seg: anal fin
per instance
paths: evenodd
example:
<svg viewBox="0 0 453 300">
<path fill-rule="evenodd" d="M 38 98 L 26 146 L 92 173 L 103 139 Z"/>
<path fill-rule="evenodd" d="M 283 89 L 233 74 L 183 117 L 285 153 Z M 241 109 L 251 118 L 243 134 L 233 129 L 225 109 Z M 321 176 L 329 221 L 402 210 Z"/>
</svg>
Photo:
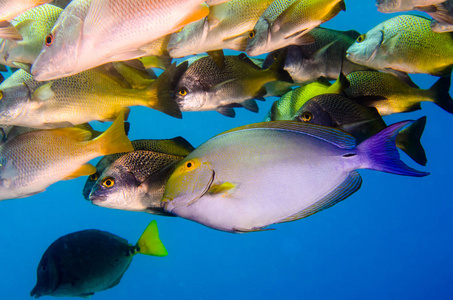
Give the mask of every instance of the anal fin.
<svg viewBox="0 0 453 300">
<path fill-rule="evenodd" d="M 84 164 L 78 169 L 74 172 L 64 178 L 63 180 L 68 180 L 76 178 L 82 176 L 87 176 L 95 173 L 97 168 L 90 164 Z"/>
</svg>

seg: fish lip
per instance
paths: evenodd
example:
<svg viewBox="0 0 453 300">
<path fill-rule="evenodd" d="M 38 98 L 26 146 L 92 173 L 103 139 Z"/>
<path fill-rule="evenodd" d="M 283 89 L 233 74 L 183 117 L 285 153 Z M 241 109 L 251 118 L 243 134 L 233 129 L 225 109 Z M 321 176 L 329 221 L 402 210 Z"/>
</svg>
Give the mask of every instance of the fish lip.
<svg viewBox="0 0 453 300">
<path fill-rule="evenodd" d="M 94 205 L 95 203 L 96 202 L 104 202 L 108 199 L 107 198 L 106 196 L 92 195 L 90 193 L 89 198 L 89 199 Z"/>
</svg>

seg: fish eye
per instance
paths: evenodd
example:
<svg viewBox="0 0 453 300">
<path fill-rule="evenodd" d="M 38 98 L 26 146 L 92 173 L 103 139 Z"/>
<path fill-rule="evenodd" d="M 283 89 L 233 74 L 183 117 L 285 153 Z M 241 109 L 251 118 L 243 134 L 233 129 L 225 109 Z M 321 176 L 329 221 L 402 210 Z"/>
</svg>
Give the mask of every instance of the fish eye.
<svg viewBox="0 0 453 300">
<path fill-rule="evenodd" d="M 272 54 L 272 57 L 274 60 L 278 58 L 278 53 L 276 52 Z"/>
<path fill-rule="evenodd" d="M 102 181 L 102 185 L 107 188 L 110 188 L 114 186 L 115 182 L 114 178 L 108 177 L 106 178 Z"/>
<path fill-rule="evenodd" d="M 308 122 L 312 120 L 313 116 L 310 112 L 303 112 L 299 118 L 300 120 L 304 122 Z"/>
<path fill-rule="evenodd" d="M 89 180 L 92 181 L 96 181 L 98 178 L 98 174 L 97 173 L 93 173 L 95 174 L 91 174 L 89 177 Z"/>
<path fill-rule="evenodd" d="M 356 41 L 358 43 L 360 43 L 364 41 L 366 37 L 366 34 L 363 34 L 359 36 Z"/>
<path fill-rule="evenodd" d="M 255 37 L 255 32 L 253 29 L 249 34 L 249 38 L 251 39 Z"/>
<path fill-rule="evenodd" d="M 41 267 L 41 271 L 43 271 L 43 272 L 47 270 L 47 266 L 46 265 L 42 265 Z"/>
<path fill-rule="evenodd" d="M 3 97 L 3 92 L 4 91 L 0 90 L 0 101 Z"/>
<path fill-rule="evenodd" d="M 189 171 L 195 167 L 195 162 L 192 160 L 188 160 L 190 161 L 187 161 L 184 165 L 185 170 L 188 171 Z"/>
<path fill-rule="evenodd" d="M 53 41 L 53 34 L 50 34 L 46 36 L 45 41 L 45 45 L 48 46 L 52 45 Z"/>
<path fill-rule="evenodd" d="M 178 92 L 179 95 L 182 96 L 186 96 L 188 92 L 186 88 L 180 88 Z"/>
</svg>

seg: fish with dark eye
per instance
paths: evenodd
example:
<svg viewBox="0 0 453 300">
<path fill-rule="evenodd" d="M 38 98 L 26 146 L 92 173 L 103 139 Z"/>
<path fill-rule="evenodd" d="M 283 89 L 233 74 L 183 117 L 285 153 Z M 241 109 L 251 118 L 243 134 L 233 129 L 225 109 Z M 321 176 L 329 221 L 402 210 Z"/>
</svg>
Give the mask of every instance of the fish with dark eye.
<svg viewBox="0 0 453 300">
<path fill-rule="evenodd" d="M 400 158 L 394 143 L 394 138 L 402 128 L 413 122 L 405 121 L 391 125 L 358 145 L 352 136 L 338 129 L 293 121 L 275 121 L 252 124 L 233 129 L 218 135 L 203 143 L 178 164 L 168 180 L 162 201 L 165 211 L 216 229 L 229 232 L 246 232 L 262 230 L 272 224 L 297 220 L 306 217 L 332 206 L 351 195 L 360 188 L 362 180 L 356 169 L 371 169 L 395 174 L 420 177 L 429 174 L 409 168 Z M 249 154 L 253 152 L 253 160 Z"/>
<path fill-rule="evenodd" d="M 346 96 L 362 105 L 367 106 L 375 107 L 381 116 L 385 116 L 396 113 L 416 111 L 421 108 L 420 102 L 426 101 L 434 103 L 449 113 L 453 113 L 453 100 L 449 93 L 451 81 L 451 76 L 441 77 L 430 89 L 420 89 L 413 82 L 408 83 L 391 74 L 373 71 L 357 71 L 345 76 L 351 85 L 344 91 Z"/>
<path fill-rule="evenodd" d="M 335 80 L 339 75 L 341 71 L 346 75 L 352 72 L 362 70 L 367 70 L 370 68 L 357 64 L 353 63 L 347 59 L 345 54 L 346 50 L 356 40 L 360 33 L 354 30 L 345 31 L 341 31 L 319 27 L 316 27 L 309 32 L 315 39 L 314 43 L 306 45 L 292 45 L 268 54 L 263 65 L 264 68 L 268 67 L 282 51 L 286 51 L 285 69 L 290 75 L 294 82 L 306 84 L 315 81 L 321 76 L 329 80 Z"/>
<path fill-rule="evenodd" d="M 152 221 L 143 233 L 136 245 L 129 244 L 127 240 L 111 233 L 94 229 L 75 232 L 61 237 L 54 241 L 47 249 L 43 255 L 37 269 L 37 283 L 30 293 L 31 297 L 38 298 L 43 296 L 66 297 L 81 297 L 86 298 L 96 293 L 113 287 L 118 284 L 130 265 L 136 253 L 155 256 L 166 256 L 168 253 L 159 237 L 156 221 Z"/>
<path fill-rule="evenodd" d="M 275 11 L 268 16 L 261 18 L 257 23 L 254 29 L 255 35 L 249 42 L 246 49 L 247 54 L 251 56 L 255 56 L 276 50 L 291 45 L 296 45 L 313 43 L 316 40 L 309 34 L 312 29 L 336 16 L 342 10 L 346 9 L 344 0 L 298 0 L 300 1 L 275 0 L 271 6 L 277 6 L 276 10 L 269 7 L 265 14 L 273 10 Z M 276 12 L 281 11 L 281 7 L 285 9 L 276 17 Z M 281 4 L 290 4 L 286 6 Z"/>
<path fill-rule="evenodd" d="M 272 0 L 233 0 L 226 3 L 212 7 L 211 6 L 208 16 L 201 20 L 189 24 L 179 31 L 172 34 L 168 47 L 168 51 L 172 57 L 183 57 L 188 55 L 197 54 L 204 52 L 228 49 L 239 51 L 244 51 L 253 27 L 260 16 L 264 11 L 272 2 Z"/>
<path fill-rule="evenodd" d="M 349 83 L 344 75 L 341 72 L 336 81 L 332 84 L 326 80 L 319 79 L 316 81 L 299 87 L 286 93 L 278 100 L 274 102 L 264 121 L 290 120 L 294 120 L 299 109 L 310 99 L 318 95 L 327 94 L 338 94 L 344 91 L 349 85 Z"/>
<path fill-rule="evenodd" d="M 380 131 L 386 128 L 386 124 L 378 112 L 374 107 L 367 107 L 360 104 L 341 95 L 333 94 L 323 94 L 314 97 L 304 103 L 297 113 L 294 119 L 302 122 L 338 128 L 354 136 L 358 144 L 369 138 Z M 410 156 L 413 160 L 422 165 L 426 165 L 427 160 L 425 152 L 420 142 L 420 139 L 425 127 L 427 117 L 423 117 L 400 131 L 396 137 L 395 145 Z"/>
<path fill-rule="evenodd" d="M 430 26 L 431 20 L 420 16 L 412 15 L 400 15 L 379 24 L 365 34 L 360 35 L 357 39 L 355 43 L 350 46 L 347 51 L 347 58 L 353 62 L 359 64 L 378 70 L 393 73 L 398 75 L 402 73 L 423 73 L 438 76 L 447 76 L 451 73 L 453 62 L 453 36 L 449 33 L 436 33 L 432 31 Z"/>
<path fill-rule="evenodd" d="M 132 141 L 135 151 L 126 154 L 105 156 L 96 166 L 97 172 L 88 178 L 83 191 L 84 196 L 87 200 L 91 200 L 93 204 L 103 207 L 133 211 L 140 211 L 155 214 L 162 214 L 166 215 L 159 204 L 162 197 L 166 181 L 173 169 L 174 164 L 182 159 L 194 149 L 184 138 L 178 137 L 170 140 L 144 140 Z"/>
<path fill-rule="evenodd" d="M 258 112 L 258 107 L 254 99 L 260 99 L 267 94 L 265 85 L 271 82 L 278 81 L 283 81 L 292 82 L 292 80 L 287 72 L 283 70 L 284 58 L 282 54 L 268 69 L 262 69 L 254 63 L 244 54 L 236 56 L 225 56 L 225 66 L 222 70 L 210 57 L 203 57 L 195 61 L 189 66 L 176 85 L 174 92 L 175 101 L 179 104 L 181 111 L 205 111 L 214 110 L 228 117 L 234 117 L 235 113 L 233 107 L 243 107 L 254 112 Z"/>
</svg>

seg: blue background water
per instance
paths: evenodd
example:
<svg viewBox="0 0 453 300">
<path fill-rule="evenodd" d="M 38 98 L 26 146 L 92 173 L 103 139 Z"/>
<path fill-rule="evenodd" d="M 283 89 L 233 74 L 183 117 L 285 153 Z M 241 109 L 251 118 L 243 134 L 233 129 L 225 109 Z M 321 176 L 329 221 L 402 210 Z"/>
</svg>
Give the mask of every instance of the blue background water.
<svg viewBox="0 0 453 300">
<path fill-rule="evenodd" d="M 348 199 L 329 209 L 302 220 L 273 226 L 277 230 L 258 233 L 232 234 L 216 231 L 183 219 L 154 216 L 149 214 L 120 211 L 97 207 L 84 200 L 81 193 L 86 177 L 51 185 L 46 192 L 27 198 L 0 202 L 0 256 L 2 260 L 0 276 L 0 299 L 30 299 L 29 293 L 36 281 L 36 267 L 46 248 L 58 237 L 79 230 L 94 228 L 111 232 L 135 243 L 149 222 L 155 218 L 158 223 L 161 237 L 170 254 L 164 258 L 136 255 L 129 269 L 118 286 L 95 295 L 93 299 L 264 299 L 453 299 L 453 204 L 450 187 L 453 158 L 451 154 L 453 117 L 432 103 L 423 103 L 421 111 L 393 116 L 385 119 L 388 123 L 428 115 L 428 121 L 422 141 L 428 157 L 428 167 L 418 167 L 406 155 L 402 158 L 411 166 L 431 172 L 430 176 L 423 178 L 412 178 L 365 170 L 359 171 L 363 178 L 362 188 Z M 255 114 L 239 108 L 235 119 L 226 118 L 216 112 L 186 113 L 181 121 L 146 108 L 132 108 L 130 139 L 184 137 L 195 146 L 225 130 L 245 124 L 261 121 L 275 99 L 270 97 L 265 103 L 260 103 L 260 114 Z M 347 10 L 323 26 L 343 30 L 355 29 L 363 33 L 394 15 L 377 13 L 373 0 L 346 0 Z M 423 88 L 427 88 L 438 79 L 424 74 L 412 77 Z M 97 128 L 107 128 L 106 124 L 96 123 Z"/>
</svg>

